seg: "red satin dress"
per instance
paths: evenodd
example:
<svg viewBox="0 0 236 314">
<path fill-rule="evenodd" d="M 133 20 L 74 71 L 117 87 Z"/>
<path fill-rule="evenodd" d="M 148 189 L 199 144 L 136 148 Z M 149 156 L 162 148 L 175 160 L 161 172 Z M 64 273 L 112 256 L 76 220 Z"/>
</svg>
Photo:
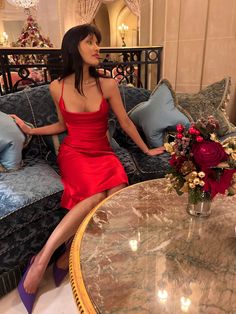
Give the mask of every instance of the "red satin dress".
<svg viewBox="0 0 236 314">
<path fill-rule="evenodd" d="M 93 195 L 115 187 L 123 183 L 128 183 L 128 178 L 121 163 L 110 146 L 106 133 L 108 128 L 108 118 L 109 106 L 105 98 L 103 97 L 98 111 L 92 112 L 73 113 L 66 110 L 63 98 L 63 81 L 62 86 L 62 94 L 59 103 L 61 112 L 67 127 L 68 134 L 64 139 L 59 149 L 58 160 L 64 190 L 61 201 L 61 206 L 70 210 L 75 205 L 81 201 Z"/>
</svg>

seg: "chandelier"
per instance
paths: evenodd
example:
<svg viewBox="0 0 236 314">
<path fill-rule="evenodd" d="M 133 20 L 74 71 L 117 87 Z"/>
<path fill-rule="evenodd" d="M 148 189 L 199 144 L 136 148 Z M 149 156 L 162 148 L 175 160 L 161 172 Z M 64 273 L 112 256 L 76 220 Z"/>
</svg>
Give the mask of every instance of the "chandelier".
<svg viewBox="0 0 236 314">
<path fill-rule="evenodd" d="M 35 7 L 39 2 L 39 0 L 7 0 L 9 3 L 15 6 L 21 7 L 25 9 L 30 9 L 28 8 Z"/>
</svg>

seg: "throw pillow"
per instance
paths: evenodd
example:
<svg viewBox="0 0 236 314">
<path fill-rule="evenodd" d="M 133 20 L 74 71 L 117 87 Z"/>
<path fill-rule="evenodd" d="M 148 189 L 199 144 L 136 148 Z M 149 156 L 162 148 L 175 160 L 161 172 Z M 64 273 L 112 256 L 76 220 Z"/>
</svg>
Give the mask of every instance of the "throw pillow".
<svg viewBox="0 0 236 314">
<path fill-rule="evenodd" d="M 151 93 L 152 92 L 148 90 L 143 88 L 132 87 L 123 85 L 119 85 L 119 88 L 125 110 L 128 112 L 132 109 L 138 104 L 149 99 Z M 137 146 L 121 127 L 117 119 L 112 110 L 110 110 L 110 117 L 112 117 L 116 122 L 116 127 L 115 132 L 113 137 L 120 146 L 127 148 L 132 148 Z"/>
<path fill-rule="evenodd" d="M 227 116 L 226 111 L 226 107 L 229 100 L 230 92 L 230 78 L 228 77 L 220 81 L 214 83 L 208 86 L 197 93 L 192 94 L 184 93 L 177 94 L 178 104 L 186 111 L 187 111 L 193 121 L 195 121 L 202 117 L 206 117 L 211 115 L 215 117 L 219 121 L 220 127 L 217 133 L 219 137 L 223 136 L 228 133 L 236 131 L 236 127 L 231 124 Z"/>
<path fill-rule="evenodd" d="M 141 103 L 136 106 L 128 113 L 130 117 L 137 127 L 142 129 L 144 133 L 148 143 L 150 147 L 158 147 L 163 145 L 164 139 L 164 135 L 166 131 L 175 131 L 176 125 L 180 123 L 184 125 L 185 127 L 189 127 L 190 124 L 188 116 L 183 109 L 178 106 L 176 99 L 175 94 L 169 81 L 165 79 L 162 79 L 153 91 L 147 101 Z"/>
<path fill-rule="evenodd" d="M 22 150 L 26 141 L 26 139 L 24 135 L 17 125 L 14 121 L 12 117 L 0 111 L 0 157 L 1 171 L 11 171 L 19 169 L 21 165 L 22 159 Z"/>
</svg>

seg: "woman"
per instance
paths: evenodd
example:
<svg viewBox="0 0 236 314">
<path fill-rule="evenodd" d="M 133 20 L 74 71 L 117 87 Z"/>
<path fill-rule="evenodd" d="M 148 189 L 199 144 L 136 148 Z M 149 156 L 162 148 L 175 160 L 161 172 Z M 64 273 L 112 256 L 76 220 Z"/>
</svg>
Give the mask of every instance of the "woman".
<svg viewBox="0 0 236 314">
<path fill-rule="evenodd" d="M 33 129 L 29 128 L 18 116 L 12 115 L 24 133 L 35 135 L 45 135 L 61 133 L 67 129 L 68 135 L 60 147 L 58 158 L 58 162 L 64 187 L 64 191 L 61 202 L 61 206 L 68 209 L 68 212 L 55 229 L 44 246 L 38 254 L 32 258 L 28 267 L 18 287 L 19 294 L 29 313 L 32 311 L 35 295 L 40 282 L 53 253 L 59 246 L 72 238 L 85 216 L 102 200 L 111 194 L 125 187 L 129 183 L 123 167 L 111 148 L 106 134 L 107 130 L 109 106 L 113 110 L 122 128 L 128 134 L 144 153 L 153 156 L 163 152 L 164 148 L 149 149 L 139 135 L 134 125 L 127 115 L 115 80 L 103 77 L 95 70 L 99 63 L 99 44 L 101 40 L 101 35 L 98 29 L 89 23 L 71 28 L 65 35 L 62 42 L 62 48 L 63 70 L 60 79 L 53 81 L 50 85 L 50 91 L 56 106 L 58 117 L 58 123 Z M 69 249 L 67 249 L 54 264 L 53 270 L 55 282 L 58 286 L 68 271 L 68 261 Z"/>
</svg>

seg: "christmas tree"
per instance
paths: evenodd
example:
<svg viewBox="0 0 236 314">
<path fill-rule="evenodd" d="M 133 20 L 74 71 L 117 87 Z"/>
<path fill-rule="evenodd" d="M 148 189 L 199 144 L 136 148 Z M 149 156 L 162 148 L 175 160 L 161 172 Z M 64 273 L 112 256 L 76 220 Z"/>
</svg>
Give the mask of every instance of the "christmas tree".
<svg viewBox="0 0 236 314">
<path fill-rule="evenodd" d="M 30 14 L 27 18 L 26 22 L 19 37 L 17 41 L 13 43 L 12 44 L 13 47 L 31 47 L 48 48 L 53 47 L 53 46 L 48 37 L 47 38 L 41 35 L 39 25 L 31 15 Z M 13 58 L 16 63 L 41 63 L 44 61 L 44 57 L 40 55 L 24 55 L 20 56 L 14 56 Z"/>
</svg>

